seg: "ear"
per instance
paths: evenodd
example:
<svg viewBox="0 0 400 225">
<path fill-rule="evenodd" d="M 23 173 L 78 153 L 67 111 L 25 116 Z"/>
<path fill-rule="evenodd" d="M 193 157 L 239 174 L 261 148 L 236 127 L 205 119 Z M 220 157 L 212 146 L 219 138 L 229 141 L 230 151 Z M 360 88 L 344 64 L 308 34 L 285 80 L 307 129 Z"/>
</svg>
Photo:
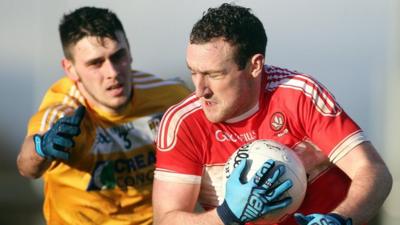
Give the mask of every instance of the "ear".
<svg viewBox="0 0 400 225">
<path fill-rule="evenodd" d="M 264 69 L 264 65 L 265 59 L 263 55 L 261 54 L 255 54 L 251 59 L 251 67 L 250 72 L 253 77 L 257 77 L 262 73 Z"/>
<path fill-rule="evenodd" d="M 72 61 L 68 59 L 64 58 L 63 58 L 61 62 L 63 68 L 67 76 L 71 79 L 76 82 L 80 80 L 80 79 L 77 73 L 74 65 Z"/>
<path fill-rule="evenodd" d="M 129 64 L 131 65 L 133 61 L 133 58 L 131 52 L 130 54 L 130 49 L 129 51 Z"/>
</svg>

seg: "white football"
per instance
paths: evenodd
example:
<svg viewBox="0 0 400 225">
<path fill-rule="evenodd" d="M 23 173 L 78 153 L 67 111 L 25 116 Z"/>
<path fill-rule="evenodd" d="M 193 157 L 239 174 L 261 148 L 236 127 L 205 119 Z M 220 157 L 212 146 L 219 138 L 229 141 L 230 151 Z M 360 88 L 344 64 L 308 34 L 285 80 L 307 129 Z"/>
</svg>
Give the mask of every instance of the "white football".
<svg viewBox="0 0 400 225">
<path fill-rule="evenodd" d="M 248 182 L 262 165 L 269 159 L 276 160 L 275 165 L 283 164 L 286 168 L 286 171 L 278 181 L 280 183 L 288 179 L 292 179 L 293 185 L 281 198 L 292 196 L 292 203 L 286 208 L 274 211 L 257 220 L 254 224 L 273 224 L 281 222 L 288 216 L 296 211 L 300 206 L 305 196 L 307 185 L 307 179 L 305 169 L 302 162 L 295 152 L 284 145 L 272 140 L 257 140 L 242 146 L 233 153 L 226 163 L 224 169 L 223 184 L 225 184 L 233 170 L 239 163 L 243 159 L 248 159 L 248 169 L 245 182 Z M 225 194 L 225 188 L 223 188 L 223 197 Z"/>
</svg>

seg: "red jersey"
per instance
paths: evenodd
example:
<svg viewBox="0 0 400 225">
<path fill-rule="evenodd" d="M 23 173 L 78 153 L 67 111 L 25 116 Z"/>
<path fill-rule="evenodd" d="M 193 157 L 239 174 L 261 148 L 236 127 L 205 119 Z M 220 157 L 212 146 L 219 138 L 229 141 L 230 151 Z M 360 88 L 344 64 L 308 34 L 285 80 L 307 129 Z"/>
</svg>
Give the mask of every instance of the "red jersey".
<svg viewBox="0 0 400 225">
<path fill-rule="evenodd" d="M 157 140 L 156 167 L 155 178 L 161 180 L 184 183 L 201 184 L 199 203 L 206 209 L 211 209 L 221 204 L 224 198 L 221 194 L 225 184 L 222 184 L 223 166 L 233 152 L 243 144 L 258 139 L 269 139 L 277 141 L 289 147 L 299 155 L 302 160 L 308 175 L 308 184 L 306 196 L 298 211 L 306 214 L 313 213 L 327 213 L 336 207 L 345 197 L 351 180 L 334 164 L 356 146 L 367 140 L 357 124 L 345 113 L 325 87 L 309 76 L 298 72 L 272 66 L 265 66 L 262 83 L 262 88 L 258 104 L 247 112 L 240 116 L 223 123 L 212 123 L 208 121 L 201 107 L 200 100 L 193 94 L 180 103 L 170 108 L 165 114 L 161 122 Z M 296 224 L 291 217 L 279 224 Z"/>
</svg>

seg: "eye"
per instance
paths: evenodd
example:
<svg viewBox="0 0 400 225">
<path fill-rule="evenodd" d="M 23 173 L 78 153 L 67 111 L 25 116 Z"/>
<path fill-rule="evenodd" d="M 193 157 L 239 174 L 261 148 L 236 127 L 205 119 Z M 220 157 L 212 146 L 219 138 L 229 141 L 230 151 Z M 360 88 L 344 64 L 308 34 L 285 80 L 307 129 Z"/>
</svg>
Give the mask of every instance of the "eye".
<svg viewBox="0 0 400 225">
<path fill-rule="evenodd" d="M 100 59 L 97 59 L 93 60 L 87 63 L 89 64 L 86 64 L 90 67 L 92 67 L 96 68 L 101 67 L 102 64 L 104 60 Z"/>
<path fill-rule="evenodd" d="M 191 76 L 196 76 L 198 74 L 196 72 L 189 69 L 189 74 L 190 72 Z"/>
<path fill-rule="evenodd" d="M 127 55 L 126 51 L 124 49 L 120 49 L 120 50 L 116 52 L 116 53 L 112 55 L 111 60 L 111 61 L 115 62 L 119 62 L 125 60 L 125 59 Z"/>
<path fill-rule="evenodd" d="M 210 79 L 221 79 L 223 76 L 223 74 L 221 73 L 211 73 L 207 75 Z"/>
</svg>

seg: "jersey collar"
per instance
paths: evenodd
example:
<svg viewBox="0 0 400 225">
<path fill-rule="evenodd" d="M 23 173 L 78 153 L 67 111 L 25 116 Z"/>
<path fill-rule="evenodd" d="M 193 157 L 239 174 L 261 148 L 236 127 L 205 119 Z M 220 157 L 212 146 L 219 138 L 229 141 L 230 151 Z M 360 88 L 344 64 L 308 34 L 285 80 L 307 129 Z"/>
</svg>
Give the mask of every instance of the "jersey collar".
<svg viewBox="0 0 400 225">
<path fill-rule="evenodd" d="M 244 113 L 236 117 L 229 119 L 224 122 L 228 123 L 234 123 L 239 122 L 248 118 L 255 114 L 259 109 L 259 104 L 257 101 L 257 104 L 251 108 L 251 109 Z"/>
</svg>

